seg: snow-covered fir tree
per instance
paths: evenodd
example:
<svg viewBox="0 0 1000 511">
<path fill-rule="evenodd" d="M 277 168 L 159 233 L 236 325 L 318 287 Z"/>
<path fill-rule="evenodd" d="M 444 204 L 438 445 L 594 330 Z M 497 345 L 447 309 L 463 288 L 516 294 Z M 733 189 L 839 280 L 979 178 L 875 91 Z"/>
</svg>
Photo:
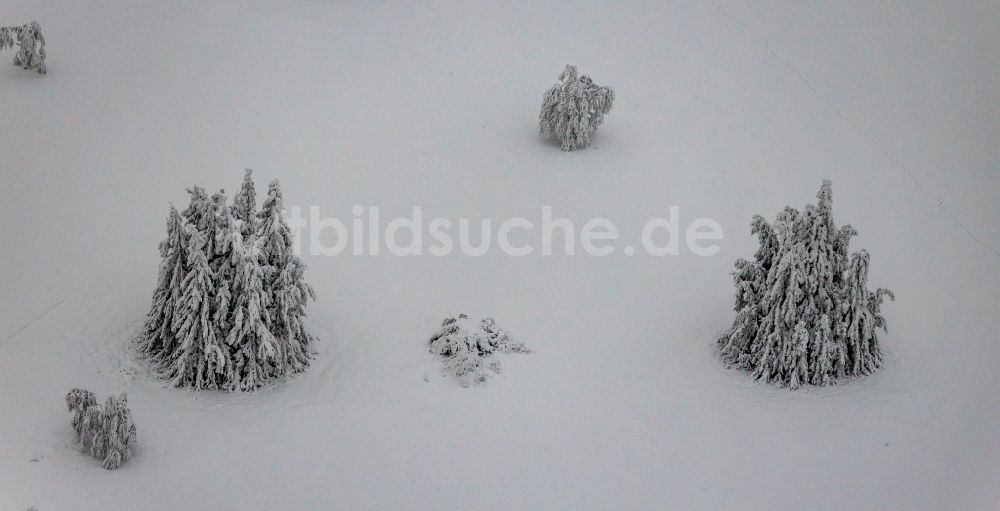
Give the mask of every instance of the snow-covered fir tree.
<svg viewBox="0 0 1000 511">
<path fill-rule="evenodd" d="M 512 341 L 507 331 L 498 328 L 492 318 L 486 318 L 477 323 L 469 319 L 467 315 L 461 314 L 456 317 L 449 317 L 444 320 L 439 331 L 432 336 L 429 342 L 429 349 L 433 354 L 443 357 L 446 373 L 452 376 L 463 386 L 484 383 L 488 376 L 487 369 L 495 373 L 500 373 L 500 363 L 493 357 L 497 353 L 526 353 L 530 352 L 523 344 Z"/>
<path fill-rule="evenodd" d="M 244 179 L 240 189 L 235 197 L 232 208 L 233 216 L 242 222 L 242 227 L 241 232 L 245 236 L 256 231 L 256 193 L 255 184 L 252 178 L 252 169 L 246 169 Z"/>
<path fill-rule="evenodd" d="M 554 85 L 544 94 L 539 118 L 541 134 L 554 134 L 560 139 L 562 151 L 570 151 L 588 145 L 594 131 L 602 124 L 605 114 L 609 113 L 613 105 L 614 91 L 609 87 L 597 86 L 588 75 L 578 75 L 576 66 L 568 65 L 559 76 L 560 82 Z"/>
<path fill-rule="evenodd" d="M 127 401 L 127 397 L 124 393 L 119 396 L 109 396 L 104 405 L 97 404 L 95 395 L 86 389 L 72 389 L 65 398 L 69 411 L 73 414 L 71 423 L 76 433 L 77 441 L 94 456 L 102 460 L 104 469 L 115 470 L 132 457 L 136 438 L 136 430 Z"/>
<path fill-rule="evenodd" d="M 40 25 L 36 20 L 21 26 L 7 27 L 0 27 L 0 50 L 17 47 L 14 59 L 14 64 L 20 66 L 26 70 L 35 70 L 42 75 L 48 72 L 45 63 L 46 53 L 44 37 L 41 32 Z"/>
<path fill-rule="evenodd" d="M 109 396 L 104 404 L 99 426 L 94 428 L 94 434 L 92 452 L 95 456 L 103 459 L 104 469 L 115 470 L 131 458 L 136 440 L 136 430 L 127 401 L 126 393 L 122 393 L 119 397 Z"/>
<path fill-rule="evenodd" d="M 303 279 L 305 267 L 293 251 L 294 242 L 292 233 L 283 216 L 283 197 L 278 180 L 273 180 L 269 185 L 268 192 L 261 210 L 257 215 L 257 236 L 266 255 L 264 263 L 266 286 L 270 291 L 269 300 L 273 331 L 280 345 L 280 351 L 284 357 L 283 363 L 289 371 L 296 372 L 303 370 L 309 363 L 308 347 L 310 341 L 302 323 L 304 317 L 307 300 L 314 297 L 314 290 Z"/>
<path fill-rule="evenodd" d="M 84 442 L 85 431 L 84 426 L 85 411 L 97 404 L 96 397 L 94 393 L 86 389 L 74 388 L 66 395 L 65 399 L 68 409 L 72 414 L 71 425 L 76 433 L 76 441 L 80 443 Z"/>
<path fill-rule="evenodd" d="M 294 236 L 282 216 L 283 198 L 277 181 L 272 182 L 261 211 L 256 211 L 255 191 L 249 169 L 236 201 L 229 207 L 223 190 L 210 196 L 200 187 L 189 188 L 190 204 L 180 214 L 172 206 L 167 225 L 167 238 L 160 245 L 162 261 L 151 308 L 137 343 L 141 354 L 148 359 L 159 374 L 176 385 L 198 389 L 253 390 L 273 379 L 304 370 L 309 365 L 311 337 L 303 325 L 307 301 L 315 296 L 313 290 L 304 280 L 305 266 L 293 252 Z"/>
<path fill-rule="evenodd" d="M 209 196 L 205 189 L 198 185 L 186 190 L 190 196 L 189 206 L 180 214 L 193 232 L 203 233 L 203 250 L 207 257 L 212 258 L 219 250 L 219 232 L 223 230 L 222 223 L 228 222 L 228 217 L 219 214 L 220 201 L 224 203 L 226 195 L 221 190 L 217 193 Z"/>
<path fill-rule="evenodd" d="M 749 371 L 757 379 L 792 388 L 805 384 L 824 385 L 843 379 L 871 373 L 882 364 L 877 329 L 886 329 L 880 308 L 884 298 L 893 295 L 886 289 L 867 290 L 869 256 L 864 250 L 849 257 L 849 240 L 857 232 L 849 226 L 836 227 L 832 214 L 832 184 L 824 180 L 815 205 L 808 205 L 802 212 L 788 206 L 778 216 L 773 226 L 759 216 L 754 217 L 750 229 L 758 238 L 760 246 L 752 260 L 737 259 L 733 274 L 736 291 L 736 317 L 729 333 L 719 339 L 722 359 L 729 365 Z"/>
<path fill-rule="evenodd" d="M 8 27 L 0 26 L 0 51 L 10 48 L 14 48 L 18 39 L 18 35 L 19 27 Z"/>
<path fill-rule="evenodd" d="M 249 238 L 238 247 L 234 255 L 237 259 L 231 301 L 234 307 L 231 317 L 231 322 L 225 342 L 233 351 L 233 362 L 239 378 L 238 390 L 252 390 L 264 384 L 271 375 L 284 374 L 283 355 L 271 330 L 271 319 L 269 314 L 270 296 L 269 290 L 265 289 L 265 282 L 262 264 L 264 255 L 257 237 L 251 233 Z M 242 241 L 238 234 L 237 240 Z"/>
<path fill-rule="evenodd" d="M 873 292 L 868 289 L 868 269 L 870 256 L 867 251 L 862 250 L 853 254 L 847 274 L 847 289 L 845 302 L 842 306 L 838 334 L 846 342 L 846 355 L 851 364 L 847 369 L 854 374 L 867 374 L 880 366 L 881 352 L 877 339 L 878 329 L 886 329 L 886 322 L 881 313 L 881 306 L 884 302 L 885 297 L 895 298 L 890 290 L 879 288 Z"/>
<path fill-rule="evenodd" d="M 215 251 L 209 261 L 215 276 L 215 311 L 213 318 L 218 332 L 224 332 L 228 329 L 232 295 L 231 290 L 234 280 L 236 262 L 234 247 L 242 245 L 242 238 L 236 236 L 241 232 L 239 221 L 235 219 L 224 192 L 220 191 L 214 194 L 212 200 L 217 218 L 215 225 L 216 229 L 214 237 Z"/>
<path fill-rule="evenodd" d="M 170 364 L 166 372 L 176 386 L 190 385 L 196 389 L 209 388 L 218 388 L 220 376 L 224 374 L 228 360 L 227 354 L 223 352 L 213 316 L 214 294 L 214 275 L 209 265 L 206 253 L 206 236 L 196 230 L 191 237 L 188 252 L 188 271 L 181 285 L 183 293 L 172 325 L 179 346 L 170 354 Z"/>
<path fill-rule="evenodd" d="M 139 347 L 141 353 L 150 357 L 152 362 L 162 366 L 168 362 L 165 355 L 173 352 L 175 339 L 173 328 L 175 310 L 180 306 L 183 293 L 182 284 L 187 273 L 187 256 L 188 234 L 181 216 L 171 204 L 167 222 L 167 237 L 159 245 L 161 260 L 157 285 L 154 291 L 151 308 L 146 318 L 143 330 L 139 337 Z"/>
</svg>

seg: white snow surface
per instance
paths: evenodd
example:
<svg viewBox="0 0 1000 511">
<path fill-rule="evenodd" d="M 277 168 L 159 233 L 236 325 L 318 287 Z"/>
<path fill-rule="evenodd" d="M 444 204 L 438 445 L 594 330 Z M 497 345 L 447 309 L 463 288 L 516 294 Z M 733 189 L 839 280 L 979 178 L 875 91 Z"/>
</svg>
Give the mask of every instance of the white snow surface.
<svg viewBox="0 0 1000 511">
<path fill-rule="evenodd" d="M 993 2 L 632 2 L 615 5 L 576 1 L 538 3 L 422 2 L 161 2 L 0 0 L 0 24 L 40 21 L 48 42 L 48 75 L 22 71 L 0 54 L 0 241 L 0 508 L 52 510 L 214 509 L 997 509 L 1000 505 L 1000 93 L 1000 4 Z M 325 214 L 349 220 L 353 204 L 380 206 L 384 219 L 423 205 L 426 217 L 539 217 L 541 205 L 576 221 L 601 216 L 615 220 L 624 238 L 613 256 L 446 256 L 303 256 L 319 299 L 309 307 L 311 332 L 320 337 L 313 367 L 291 381 L 245 395 L 171 389 L 151 377 L 126 348 L 149 308 L 169 201 L 183 207 L 191 184 L 235 192 L 246 166 L 261 184 L 279 177 L 288 205 L 319 205 Z M 897 302 L 885 304 L 887 365 L 873 376 L 828 388 L 778 389 L 721 366 L 713 341 L 733 320 L 732 262 L 753 255 L 750 216 L 810 203 L 823 178 L 833 180 L 835 220 L 860 230 L 851 247 L 872 253 L 870 284 L 896 290 Z M 504 372 L 482 386 L 463 388 L 444 377 L 425 343 L 446 314 L 490 315 L 534 350 L 530 356 L 503 356 Z M 541 95 L 568 62 L 616 88 L 616 105 L 588 148 L 567 154 L 536 132 Z M 76 447 L 62 396 L 75 386 L 103 395 L 126 391 L 139 434 L 135 458 L 113 473 Z M 670 205 L 680 205 L 683 225 L 702 215 L 718 220 L 726 234 L 715 257 L 622 255 L 649 217 L 666 216 Z"/>
</svg>

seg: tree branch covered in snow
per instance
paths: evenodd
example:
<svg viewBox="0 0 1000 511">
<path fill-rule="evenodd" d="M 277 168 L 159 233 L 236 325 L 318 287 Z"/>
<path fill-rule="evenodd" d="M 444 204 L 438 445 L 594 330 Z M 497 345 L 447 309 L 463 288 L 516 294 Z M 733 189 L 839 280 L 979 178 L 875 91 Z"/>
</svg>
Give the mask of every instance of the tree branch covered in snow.
<svg viewBox="0 0 1000 511">
<path fill-rule="evenodd" d="M 45 74 L 47 70 L 45 63 L 46 54 L 44 37 L 41 32 L 40 25 L 36 20 L 21 26 L 5 27 L 0 27 L 0 50 L 17 47 L 13 63 L 27 70 L 35 69 L 39 74 Z"/>
<path fill-rule="evenodd" d="M 124 393 L 117 397 L 110 395 L 104 405 L 97 404 L 94 393 L 84 389 L 72 389 L 65 398 L 69 411 L 73 414 L 71 424 L 76 433 L 77 442 L 89 450 L 92 455 L 103 460 L 103 468 L 110 470 L 115 470 L 132 457 L 136 438 L 136 431 L 127 402 L 127 398 Z"/>
<path fill-rule="evenodd" d="M 588 75 L 578 76 L 576 67 L 569 64 L 559 76 L 560 83 L 554 84 L 544 95 L 539 118 L 541 134 L 554 134 L 560 139 L 562 151 L 570 151 L 589 144 L 592 134 L 602 124 L 605 114 L 610 112 L 614 99 L 614 91 L 609 87 L 597 86 Z"/>
<path fill-rule="evenodd" d="M 444 358 L 445 371 L 456 379 L 464 386 L 486 382 L 488 375 L 486 368 L 495 373 L 500 373 L 500 363 L 493 358 L 495 353 L 527 353 L 531 352 L 523 344 L 512 341 L 507 331 L 499 329 L 492 318 L 486 318 L 477 323 L 472 322 L 465 313 L 456 317 L 446 318 L 442 323 L 441 329 L 429 340 L 429 347 L 431 352 Z"/>
<path fill-rule="evenodd" d="M 792 388 L 805 384 L 826 385 L 841 379 L 869 374 L 880 366 L 882 359 L 877 330 L 887 328 L 880 309 L 885 297 L 893 298 L 891 291 L 881 288 L 874 291 L 867 289 L 869 254 L 863 250 L 849 256 L 848 242 L 857 232 L 849 226 L 836 227 L 832 215 L 832 184 L 824 180 L 816 205 L 807 205 L 803 212 L 787 206 L 772 226 L 759 216 L 753 218 L 751 230 L 759 239 L 760 246 L 752 260 L 738 259 L 733 274 L 736 291 L 736 317 L 729 333 L 719 339 L 722 359 L 730 365 L 751 372 L 756 379 Z"/>
<path fill-rule="evenodd" d="M 302 371 L 309 365 L 309 346 L 312 340 L 302 324 L 308 299 L 314 298 L 314 290 L 303 280 L 305 266 L 292 251 L 294 240 L 290 229 L 282 216 L 283 198 L 278 181 L 272 181 L 261 211 L 257 211 L 254 184 L 249 169 L 233 206 L 228 206 L 224 190 L 210 196 L 200 186 L 188 189 L 191 199 L 188 208 L 179 214 L 172 206 L 167 221 L 167 238 L 159 245 L 162 261 L 151 308 L 138 341 L 139 350 L 162 376 L 178 387 L 192 387 L 196 389 L 253 390 L 275 378 Z"/>
</svg>

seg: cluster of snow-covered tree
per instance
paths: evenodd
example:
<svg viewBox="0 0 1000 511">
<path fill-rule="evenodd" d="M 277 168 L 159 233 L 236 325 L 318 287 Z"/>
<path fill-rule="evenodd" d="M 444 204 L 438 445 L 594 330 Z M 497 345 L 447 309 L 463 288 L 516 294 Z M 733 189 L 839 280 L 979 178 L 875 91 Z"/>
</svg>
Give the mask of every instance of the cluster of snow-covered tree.
<svg viewBox="0 0 1000 511">
<path fill-rule="evenodd" d="M 753 218 L 751 231 L 759 237 L 760 246 L 752 260 L 738 259 L 735 264 L 736 316 L 730 332 L 718 340 L 722 358 L 729 364 L 752 373 L 757 379 L 792 388 L 805 384 L 824 385 L 846 378 L 869 374 L 881 365 L 882 358 L 877 331 L 887 327 L 880 308 L 885 297 L 894 298 L 890 290 L 880 288 L 874 291 L 868 289 L 869 254 L 863 250 L 849 255 L 849 240 L 858 233 L 849 225 L 837 228 L 832 217 L 832 191 L 830 181 L 824 181 L 817 196 L 818 204 L 806 206 L 803 212 L 787 206 L 771 226 L 760 215 Z"/>
<path fill-rule="evenodd" d="M 45 63 L 46 54 L 45 45 L 45 40 L 41 32 L 40 25 L 36 20 L 21 26 L 0 27 L 0 50 L 17 47 L 13 63 L 27 70 L 35 69 L 38 73 L 45 74 L 47 70 Z"/>
<path fill-rule="evenodd" d="M 124 393 L 119 396 L 109 396 L 104 406 L 98 404 L 94 393 L 89 390 L 74 388 L 65 397 L 67 406 L 72 415 L 71 424 L 76 433 L 76 440 L 94 456 L 103 460 L 103 468 L 114 471 L 131 458 L 136 440 L 136 430 L 127 401 L 127 397 Z"/>
<path fill-rule="evenodd" d="M 456 317 L 449 317 L 444 320 L 439 331 L 432 336 L 429 342 L 429 349 L 433 354 L 443 357 L 445 372 L 456 379 L 462 386 L 484 383 L 488 376 L 487 369 L 495 373 L 500 373 L 500 363 L 493 357 L 497 353 L 530 353 L 523 343 L 512 341 L 508 332 L 498 327 L 492 318 L 485 318 L 477 323 L 468 318 L 467 314 L 460 314 Z"/>
<path fill-rule="evenodd" d="M 559 76 L 560 82 L 554 85 L 544 94 L 542 106 L 539 116 L 540 132 L 544 134 L 555 134 L 560 141 L 562 151 L 569 151 L 588 145 L 594 131 L 602 124 L 605 114 L 610 112 L 615 98 L 614 91 L 609 87 L 598 86 L 588 75 L 578 75 L 576 66 L 568 65 Z"/>
<path fill-rule="evenodd" d="M 255 389 L 275 378 L 302 371 L 309 365 L 312 338 L 302 326 L 307 300 L 314 297 L 314 291 L 303 279 L 305 266 L 293 252 L 293 235 L 282 216 L 283 198 L 277 179 L 271 182 L 261 210 L 257 211 L 255 186 L 248 168 L 241 188 L 230 206 L 223 190 L 209 196 L 201 186 L 189 189 L 190 205 L 180 213 L 172 205 L 167 221 L 167 238 L 159 244 L 162 261 L 150 311 L 138 340 L 139 350 L 153 365 L 157 372 L 177 386 L 230 391 Z"/>
</svg>

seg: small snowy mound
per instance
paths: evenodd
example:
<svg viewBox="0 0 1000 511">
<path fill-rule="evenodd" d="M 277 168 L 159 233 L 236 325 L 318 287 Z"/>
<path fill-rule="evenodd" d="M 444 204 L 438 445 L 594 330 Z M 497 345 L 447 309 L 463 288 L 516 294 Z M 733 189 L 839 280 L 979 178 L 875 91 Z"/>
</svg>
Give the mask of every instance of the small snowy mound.
<svg viewBox="0 0 1000 511">
<path fill-rule="evenodd" d="M 494 373 L 500 373 L 500 362 L 494 359 L 494 353 L 527 353 L 531 352 L 523 344 L 512 341 L 507 331 L 498 328 L 492 318 L 486 318 L 477 323 L 469 319 L 467 315 L 461 313 L 457 318 L 453 317 L 446 318 L 442 323 L 441 329 L 430 339 L 430 351 L 444 358 L 445 371 L 465 386 L 484 383 L 488 377 L 487 368 Z"/>
<path fill-rule="evenodd" d="M 605 114 L 610 112 L 615 97 L 614 92 L 610 87 L 597 86 L 588 75 L 578 76 L 576 67 L 569 64 L 559 76 L 560 83 L 555 84 L 544 94 L 542 107 L 539 117 L 541 134 L 554 134 L 560 139 L 562 151 L 569 151 L 588 145 L 593 132 L 602 124 Z"/>
<path fill-rule="evenodd" d="M 730 332 L 718 340 L 723 360 L 732 366 L 751 372 L 756 379 L 795 389 L 803 384 L 826 385 L 841 379 L 869 374 L 881 365 L 882 358 L 877 331 L 887 327 L 880 310 L 884 297 L 894 298 L 891 291 L 880 288 L 873 292 L 868 289 L 869 254 L 863 250 L 848 256 L 849 240 L 858 233 L 849 225 L 837 227 L 832 218 L 832 190 L 830 181 L 823 181 L 816 205 L 808 205 L 803 212 L 787 206 L 772 227 L 760 216 L 753 217 L 752 232 L 759 237 L 760 247 L 752 261 L 737 259 L 733 273 L 736 290 L 736 317 Z"/>
<path fill-rule="evenodd" d="M 96 397 L 91 391 L 83 389 L 72 389 L 66 396 L 67 408 L 73 413 L 71 424 L 76 433 L 77 442 L 89 450 L 92 455 L 103 460 L 103 468 L 114 471 L 131 458 L 136 440 L 136 431 L 127 402 L 127 396 L 123 393 L 119 397 L 109 396 L 104 406 L 97 404 Z"/>
</svg>

